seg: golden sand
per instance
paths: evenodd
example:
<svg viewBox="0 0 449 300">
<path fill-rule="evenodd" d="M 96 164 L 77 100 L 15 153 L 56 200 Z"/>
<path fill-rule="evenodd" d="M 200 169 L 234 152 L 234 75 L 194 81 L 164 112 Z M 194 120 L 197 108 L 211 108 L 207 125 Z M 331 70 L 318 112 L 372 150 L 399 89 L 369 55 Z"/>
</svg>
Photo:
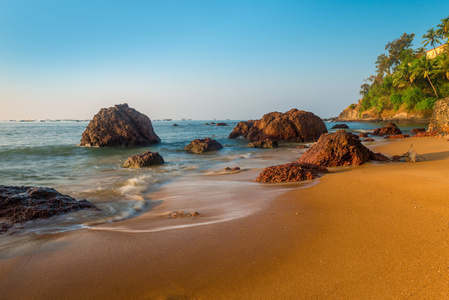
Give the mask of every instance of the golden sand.
<svg viewBox="0 0 449 300">
<path fill-rule="evenodd" d="M 427 160 L 416 163 L 371 163 L 359 167 L 333 168 L 331 173 L 321 178 L 319 184 L 306 189 L 293 190 L 277 198 L 268 208 L 253 216 L 216 224 L 152 233 L 127 233 L 85 230 L 36 237 L 32 240 L 18 237 L 14 248 L 0 248 L 0 298 L 5 299 L 410 299 L 447 299 L 449 294 L 449 142 L 442 139 L 422 138 L 410 138 L 381 144 L 374 149 L 388 155 L 404 154 L 411 144 Z"/>
</svg>

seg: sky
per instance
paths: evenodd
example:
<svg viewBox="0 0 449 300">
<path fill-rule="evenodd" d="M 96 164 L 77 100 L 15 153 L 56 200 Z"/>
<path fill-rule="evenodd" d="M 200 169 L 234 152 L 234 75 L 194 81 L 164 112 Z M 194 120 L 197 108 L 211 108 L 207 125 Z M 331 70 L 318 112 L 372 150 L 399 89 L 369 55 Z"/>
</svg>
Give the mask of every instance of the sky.
<svg viewBox="0 0 449 300">
<path fill-rule="evenodd" d="M 415 33 L 414 48 L 421 47 L 421 35 L 449 15 L 449 1 L 384 1 L 236 0 L 217 1 L 195 0 L 87 0 L 0 0 L 0 120 L 61 118 L 90 119 L 102 108 L 125 103 L 154 119 L 169 118 L 176 119 L 187 118 L 203 120 L 216 118 L 242 120 L 258 118 L 271 111 L 286 111 L 292 108 L 310 111 L 323 118 L 336 116 L 345 108 L 359 99 L 360 84 L 375 71 L 374 62 L 387 43 L 401 36 L 404 32 Z"/>
</svg>

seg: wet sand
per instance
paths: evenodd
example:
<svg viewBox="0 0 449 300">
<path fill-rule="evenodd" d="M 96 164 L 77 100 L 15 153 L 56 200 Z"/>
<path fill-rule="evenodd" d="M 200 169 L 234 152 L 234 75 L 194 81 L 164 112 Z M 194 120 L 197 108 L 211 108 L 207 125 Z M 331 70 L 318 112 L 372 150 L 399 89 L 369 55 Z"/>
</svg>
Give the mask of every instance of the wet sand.
<svg viewBox="0 0 449 300">
<path fill-rule="evenodd" d="M 427 160 L 417 163 L 371 163 L 360 167 L 332 169 L 333 173 L 323 176 L 318 184 L 306 189 L 293 190 L 279 197 L 259 213 L 233 221 L 166 231 L 143 233 L 85 230 L 23 238 L 19 236 L 14 237 L 14 247 L 4 246 L 0 238 L 0 291 L 3 299 L 349 299 L 440 299 L 449 297 L 449 142 L 442 139 L 422 138 L 410 138 L 381 144 L 374 149 L 389 155 L 405 153 L 411 144 Z"/>
</svg>

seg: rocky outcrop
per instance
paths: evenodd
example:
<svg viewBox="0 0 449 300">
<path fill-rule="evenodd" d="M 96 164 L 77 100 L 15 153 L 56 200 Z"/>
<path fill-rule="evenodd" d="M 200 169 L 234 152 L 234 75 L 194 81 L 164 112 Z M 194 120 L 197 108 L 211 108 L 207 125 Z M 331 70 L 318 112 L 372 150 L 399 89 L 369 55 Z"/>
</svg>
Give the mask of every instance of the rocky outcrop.
<svg viewBox="0 0 449 300">
<path fill-rule="evenodd" d="M 372 135 L 382 136 L 387 135 L 397 135 L 402 134 L 402 132 L 394 123 L 390 122 L 384 127 L 378 128 L 373 131 Z"/>
<path fill-rule="evenodd" d="M 123 104 L 107 108 L 102 108 L 93 118 L 82 135 L 80 146 L 116 147 L 123 147 L 155 144 L 160 142 L 160 138 L 155 133 L 150 119 L 145 115 L 128 106 L 127 104 Z"/>
<path fill-rule="evenodd" d="M 317 140 L 320 135 L 327 132 L 326 126 L 322 120 L 311 112 L 302 111 L 297 109 L 293 109 L 285 113 L 273 112 L 265 115 L 259 120 L 252 120 L 240 122 L 233 130 L 229 136 L 229 138 L 235 138 L 242 137 L 254 141 L 258 141 L 267 139 L 271 139 L 276 141 L 291 142 L 313 142 Z"/>
<path fill-rule="evenodd" d="M 437 131 L 439 135 L 443 135 L 444 136 L 449 135 L 449 97 L 437 100 L 435 103 L 434 110 L 429 124 L 428 131 Z"/>
<path fill-rule="evenodd" d="M 286 164 L 268 167 L 264 169 L 254 181 L 267 183 L 268 182 L 274 183 L 287 182 L 295 182 L 299 181 L 312 180 L 320 175 L 329 172 L 326 168 L 313 164 L 293 162 L 293 163 Z"/>
<path fill-rule="evenodd" d="M 272 148 L 270 149 L 278 148 L 278 142 L 270 139 L 264 139 L 266 140 L 252 142 L 247 145 L 246 147 L 257 148 Z"/>
<path fill-rule="evenodd" d="M 214 125 L 219 126 L 227 126 L 229 125 L 223 122 L 219 122 Z"/>
<path fill-rule="evenodd" d="M 127 159 L 123 165 L 124 168 L 136 168 L 147 167 L 156 165 L 160 165 L 164 163 L 164 160 L 162 156 L 157 152 L 152 152 L 148 151 L 143 153 L 131 156 Z"/>
<path fill-rule="evenodd" d="M 358 101 L 360 102 L 352 104 L 348 107 L 342 111 L 336 120 L 338 122 L 385 122 L 408 123 L 428 123 L 432 114 L 432 110 L 427 110 L 409 111 L 404 107 L 399 108 L 398 110 L 392 109 L 383 109 L 380 113 L 377 109 L 373 108 L 369 110 L 361 111 L 361 100 Z"/>
<path fill-rule="evenodd" d="M 370 160 L 388 161 L 388 158 L 380 154 L 376 154 L 363 145 L 357 135 L 342 130 L 338 130 L 337 132 L 322 135 L 316 144 L 315 144 L 301 156 L 298 162 L 301 163 L 305 163 L 316 164 L 324 167 L 347 166 L 361 165 Z"/>
<path fill-rule="evenodd" d="M 349 129 L 348 125 L 344 124 L 338 124 L 334 125 L 331 129 Z"/>
<path fill-rule="evenodd" d="M 213 139 L 208 138 L 204 139 L 197 139 L 193 141 L 187 146 L 184 149 L 194 153 L 201 153 L 211 151 L 215 151 L 219 150 L 223 148 L 223 146 L 215 140 Z"/>
<path fill-rule="evenodd" d="M 360 138 L 364 138 L 368 137 L 368 133 L 361 133 L 357 136 Z"/>
<path fill-rule="evenodd" d="M 371 138 L 367 138 L 363 140 L 361 141 L 363 142 L 374 142 L 375 140 Z"/>
<path fill-rule="evenodd" d="M 16 223 L 21 223 L 32 220 L 48 218 L 52 216 L 88 208 L 97 209 L 94 205 L 86 200 L 78 201 L 68 195 L 64 195 L 51 188 L 24 186 L 8 186 L 0 185 L 0 219 L 5 219 L 9 223 L 0 223 L 0 230 L 6 230 Z"/>
</svg>

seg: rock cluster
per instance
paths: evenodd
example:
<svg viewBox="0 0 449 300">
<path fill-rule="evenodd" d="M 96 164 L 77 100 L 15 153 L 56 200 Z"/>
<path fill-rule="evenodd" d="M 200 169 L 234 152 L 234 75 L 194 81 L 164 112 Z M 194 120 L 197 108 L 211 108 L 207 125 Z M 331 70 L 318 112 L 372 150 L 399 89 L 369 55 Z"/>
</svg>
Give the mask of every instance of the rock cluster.
<svg viewBox="0 0 449 300">
<path fill-rule="evenodd" d="M 395 135 L 402 134 L 401 130 L 395 124 L 391 122 L 390 122 L 384 127 L 378 128 L 374 130 L 372 134 L 375 135 L 379 136 L 390 135 Z"/>
<path fill-rule="evenodd" d="M 227 126 L 229 125 L 223 122 L 219 122 L 215 124 L 217 125 L 215 126 Z"/>
<path fill-rule="evenodd" d="M 420 132 L 413 136 L 414 137 L 434 137 L 438 135 L 438 132 L 434 130 L 433 131 L 421 132 Z"/>
<path fill-rule="evenodd" d="M 160 139 L 155 133 L 150 119 L 145 115 L 128 106 L 128 103 L 107 108 L 102 108 L 93 118 L 82 135 L 80 146 L 118 147 L 145 145 L 149 145 L 159 143 Z"/>
<path fill-rule="evenodd" d="M 192 141 L 189 145 L 185 147 L 185 150 L 196 153 L 201 153 L 211 151 L 216 151 L 222 149 L 223 147 L 220 143 L 213 139 L 207 138 L 205 139 L 197 139 Z"/>
<path fill-rule="evenodd" d="M 162 156 L 157 152 L 152 152 L 148 151 L 146 152 L 131 156 L 127 159 L 123 165 L 124 168 L 136 168 L 147 167 L 156 165 L 160 165 L 164 163 L 164 160 Z"/>
<path fill-rule="evenodd" d="M 262 182 L 266 183 L 269 182 L 273 183 L 302 181 L 309 180 L 313 179 L 317 177 L 321 174 L 328 173 L 328 171 L 326 168 L 313 164 L 302 163 L 296 162 L 286 164 L 268 167 L 263 170 L 255 180 L 257 182 Z"/>
<path fill-rule="evenodd" d="M 411 131 L 412 134 L 416 134 L 421 132 L 425 132 L 426 131 L 425 128 L 415 128 L 411 130 Z"/>
<path fill-rule="evenodd" d="M 252 120 L 239 122 L 237 126 L 233 130 L 229 136 L 229 138 L 235 138 L 242 137 L 254 141 L 258 141 L 268 139 L 287 142 L 315 142 L 323 133 L 327 133 L 326 127 L 323 121 L 317 116 L 310 112 L 302 111 L 297 109 L 293 109 L 285 113 L 273 112 L 265 115 L 259 120 Z"/>
<path fill-rule="evenodd" d="M 24 186 L 8 186 L 0 185 L 0 218 L 4 218 L 11 223 L 21 223 L 32 220 L 48 218 L 52 216 L 82 209 L 90 208 L 97 209 L 94 205 L 86 200 L 78 201 L 68 195 L 64 195 L 51 188 Z M 7 223 L 0 223 L 0 232 L 7 229 L 12 226 Z"/>
<path fill-rule="evenodd" d="M 241 170 L 240 167 L 236 167 L 230 168 L 232 167 L 227 167 L 222 170 L 225 172 L 236 172 Z"/>
<path fill-rule="evenodd" d="M 315 144 L 302 155 L 298 161 L 300 163 L 316 164 L 324 167 L 347 166 L 361 165 L 370 160 L 388 161 L 389 159 L 381 154 L 376 154 L 363 145 L 357 136 L 344 130 L 339 130 L 336 132 L 322 135 L 316 144 Z"/>
<path fill-rule="evenodd" d="M 272 148 L 270 149 L 278 148 L 278 142 L 270 139 L 264 139 L 266 140 L 252 142 L 247 145 L 246 147 L 257 148 Z"/>
<path fill-rule="evenodd" d="M 437 100 L 435 104 L 433 112 L 428 129 L 428 131 L 437 131 L 441 135 L 449 135 L 449 97 Z"/>
</svg>

